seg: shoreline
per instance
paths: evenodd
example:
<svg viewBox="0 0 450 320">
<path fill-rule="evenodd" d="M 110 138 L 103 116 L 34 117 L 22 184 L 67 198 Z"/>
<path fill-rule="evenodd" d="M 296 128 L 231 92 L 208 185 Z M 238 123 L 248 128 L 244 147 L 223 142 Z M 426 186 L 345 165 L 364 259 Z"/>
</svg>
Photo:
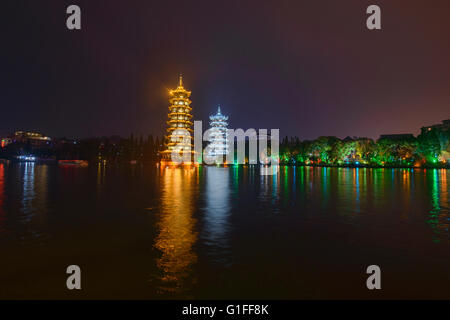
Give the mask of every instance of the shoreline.
<svg viewBox="0 0 450 320">
<path fill-rule="evenodd" d="M 280 167 L 313 167 L 336 168 L 357 168 L 380 169 L 450 169 L 450 164 L 442 164 L 433 166 L 429 165 L 419 166 L 412 166 L 390 165 L 381 166 L 373 165 L 366 165 L 362 164 L 356 165 L 348 164 L 344 165 L 340 164 L 279 164 Z M 112 161 L 104 163 L 105 162 L 83 160 L 83 162 L 89 163 L 93 165 L 106 165 L 110 164 L 119 165 L 157 165 L 161 166 L 160 161 L 154 162 L 150 161 L 140 162 L 141 161 L 133 162 L 125 162 L 121 161 L 117 162 Z M 34 161 L 22 161 L 0 158 L 0 163 L 6 164 L 21 163 L 30 163 L 52 165 L 60 165 L 59 160 L 49 159 L 37 159 Z M 192 163 L 186 166 L 225 167 L 248 166 L 263 166 L 259 164 L 192 164 Z M 164 164 L 165 167 L 182 167 L 186 165 L 180 165 Z M 81 161 L 80 159 L 75 161 Z"/>
</svg>

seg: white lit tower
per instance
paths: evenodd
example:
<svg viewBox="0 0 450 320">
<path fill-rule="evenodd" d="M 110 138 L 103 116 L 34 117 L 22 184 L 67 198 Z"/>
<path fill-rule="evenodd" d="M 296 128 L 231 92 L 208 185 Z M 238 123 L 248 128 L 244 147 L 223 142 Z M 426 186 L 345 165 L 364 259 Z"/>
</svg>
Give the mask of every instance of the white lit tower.
<svg viewBox="0 0 450 320">
<path fill-rule="evenodd" d="M 228 116 L 223 115 L 221 112 L 220 106 L 219 106 L 216 114 L 210 116 L 210 143 L 208 147 L 208 151 L 207 156 L 212 159 L 225 156 L 228 154 L 228 135 L 227 137 Z"/>
</svg>

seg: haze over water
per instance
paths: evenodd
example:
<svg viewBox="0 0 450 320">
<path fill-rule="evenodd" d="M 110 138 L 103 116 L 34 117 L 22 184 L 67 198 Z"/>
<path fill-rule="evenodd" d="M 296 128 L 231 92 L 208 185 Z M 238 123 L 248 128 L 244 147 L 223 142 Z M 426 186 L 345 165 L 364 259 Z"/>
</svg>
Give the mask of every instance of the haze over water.
<svg viewBox="0 0 450 320">
<path fill-rule="evenodd" d="M 258 166 L 228 167 L 157 168 L 153 165 L 109 166 L 72 168 L 25 163 L 21 164 L 0 164 L 0 246 L 2 253 L 0 268 L 0 298 L 27 298 L 34 299 L 57 298 L 111 298 L 115 299 L 168 298 L 267 298 L 271 299 L 364 298 L 450 298 L 450 255 L 449 170 L 434 170 L 297 167 L 280 167 L 279 174 L 272 176 L 260 176 Z M 366 267 L 372 264 L 380 265 L 382 274 L 382 291 L 369 291 L 366 287 Z M 72 264 L 80 265 L 82 273 L 82 291 L 66 290 L 66 267 Z"/>
</svg>

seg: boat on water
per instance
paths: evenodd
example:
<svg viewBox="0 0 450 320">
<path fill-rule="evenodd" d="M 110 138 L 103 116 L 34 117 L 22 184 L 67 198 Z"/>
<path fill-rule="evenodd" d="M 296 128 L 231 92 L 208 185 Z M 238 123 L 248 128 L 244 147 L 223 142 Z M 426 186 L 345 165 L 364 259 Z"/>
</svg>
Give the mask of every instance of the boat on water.
<svg viewBox="0 0 450 320">
<path fill-rule="evenodd" d="M 35 156 L 31 155 L 19 155 L 17 156 L 16 156 L 12 159 L 16 162 L 34 162 L 38 159 Z"/>
<path fill-rule="evenodd" d="M 84 160 L 59 160 L 58 163 L 59 166 L 63 166 L 78 167 L 84 167 L 88 166 L 88 161 Z"/>
</svg>

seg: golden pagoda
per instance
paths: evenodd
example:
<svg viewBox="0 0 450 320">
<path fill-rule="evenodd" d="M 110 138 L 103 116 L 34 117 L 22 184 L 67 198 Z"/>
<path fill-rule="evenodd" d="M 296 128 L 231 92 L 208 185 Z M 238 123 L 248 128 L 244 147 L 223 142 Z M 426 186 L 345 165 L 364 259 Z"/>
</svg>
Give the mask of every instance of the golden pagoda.
<svg viewBox="0 0 450 320">
<path fill-rule="evenodd" d="M 191 120 L 193 116 L 191 115 L 192 108 L 190 107 L 191 101 L 189 98 L 192 92 L 186 90 L 183 86 L 182 75 L 179 79 L 179 84 L 177 88 L 173 90 L 169 90 L 169 100 L 170 104 L 169 109 L 165 141 L 165 150 L 161 152 L 162 156 L 161 163 L 172 164 L 176 162 L 176 164 L 191 164 L 194 151 L 193 152 L 192 136 L 193 132 L 192 127 L 193 123 Z M 174 162 L 172 155 L 176 155 L 179 160 Z"/>
</svg>

